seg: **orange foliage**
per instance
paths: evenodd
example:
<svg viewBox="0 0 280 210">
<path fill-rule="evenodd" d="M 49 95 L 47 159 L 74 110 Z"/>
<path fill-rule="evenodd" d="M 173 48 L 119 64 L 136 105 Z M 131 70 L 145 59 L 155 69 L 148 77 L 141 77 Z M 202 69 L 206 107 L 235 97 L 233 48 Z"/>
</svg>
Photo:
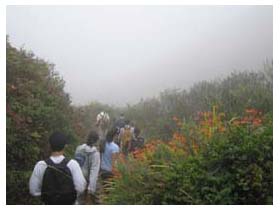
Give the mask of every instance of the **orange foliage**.
<svg viewBox="0 0 280 210">
<path fill-rule="evenodd" d="M 217 113 L 217 106 L 214 106 L 213 105 L 211 113 L 210 111 L 206 112 L 198 112 L 197 115 L 196 120 L 198 124 L 198 129 L 202 135 L 208 139 L 210 139 L 213 135 L 215 133 L 221 133 L 225 131 L 225 128 L 223 122 L 223 117 L 225 117 L 225 114 L 223 113 Z"/>
<path fill-rule="evenodd" d="M 157 145 L 162 143 L 163 142 L 159 140 L 155 140 L 150 142 L 146 144 L 145 144 L 143 148 L 135 150 L 132 154 L 133 154 L 134 158 L 141 160 L 146 160 L 148 154 L 152 154 L 155 150 Z"/>
<path fill-rule="evenodd" d="M 211 112 L 198 112 L 195 119 L 196 123 L 193 127 L 188 127 L 189 137 L 187 137 L 181 132 L 187 124 L 177 117 L 175 116 L 171 117 L 176 124 L 179 129 L 179 131 L 174 132 L 171 141 L 166 142 L 159 140 L 152 140 L 145 144 L 143 148 L 135 150 L 132 155 L 136 160 L 143 161 L 147 161 L 151 160 L 152 156 L 156 150 L 158 145 L 165 145 L 172 152 L 184 152 L 187 156 L 190 146 L 194 154 L 198 154 L 199 150 L 203 147 L 198 139 L 199 137 L 192 134 L 202 134 L 206 139 L 210 139 L 215 133 L 222 133 L 226 131 L 226 127 L 224 125 L 224 120 L 225 114 L 216 112 L 218 107 L 214 106 Z M 236 126 L 244 125 L 249 123 L 255 126 L 260 126 L 263 120 L 261 112 L 255 109 L 246 109 L 245 111 L 246 115 L 242 118 L 238 120 L 233 120 L 232 124 Z M 119 160 L 120 163 L 128 164 L 125 155 L 121 154 Z M 115 172 L 116 176 L 120 176 L 120 172 Z"/>
<path fill-rule="evenodd" d="M 181 120 L 175 116 L 172 117 L 174 118 L 172 118 L 174 122 L 175 122 L 178 127 L 181 127 L 183 124 Z"/>
<path fill-rule="evenodd" d="M 249 125 L 254 125 L 252 126 L 257 127 L 261 125 L 262 125 L 263 119 L 262 112 L 256 109 L 251 108 L 247 108 L 245 111 L 245 116 L 239 119 L 235 119 L 232 123 L 236 126 Z"/>
</svg>

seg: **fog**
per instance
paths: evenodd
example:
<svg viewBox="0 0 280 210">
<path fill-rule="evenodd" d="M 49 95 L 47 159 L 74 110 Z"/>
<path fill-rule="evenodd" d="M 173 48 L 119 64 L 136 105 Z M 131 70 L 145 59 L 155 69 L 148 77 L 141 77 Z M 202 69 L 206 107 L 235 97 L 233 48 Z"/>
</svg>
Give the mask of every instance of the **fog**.
<svg viewBox="0 0 280 210">
<path fill-rule="evenodd" d="M 198 81 L 225 77 L 235 70 L 260 70 L 266 59 L 272 60 L 273 50 L 273 21 L 272 6 L 133 6 L 7 6 L 7 34 L 12 45 L 18 47 L 23 47 L 28 50 L 32 50 L 36 55 L 56 65 L 56 69 L 66 82 L 65 90 L 70 94 L 73 104 L 82 105 L 94 101 L 117 105 L 124 105 L 128 103 L 136 103 L 142 98 L 157 96 L 160 91 L 169 88 L 182 88 L 186 89 Z"/>
</svg>

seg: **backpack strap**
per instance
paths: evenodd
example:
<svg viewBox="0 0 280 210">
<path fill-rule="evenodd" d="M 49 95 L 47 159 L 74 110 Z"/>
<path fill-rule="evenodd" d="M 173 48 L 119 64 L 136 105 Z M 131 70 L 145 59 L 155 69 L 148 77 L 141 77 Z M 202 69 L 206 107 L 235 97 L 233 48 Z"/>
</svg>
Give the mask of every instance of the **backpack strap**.
<svg viewBox="0 0 280 210">
<path fill-rule="evenodd" d="M 63 175 L 67 176 L 68 178 L 72 179 L 72 177 L 70 175 L 63 171 L 57 168 L 59 167 L 56 166 L 63 166 L 67 167 L 67 165 L 70 160 L 66 158 L 63 159 L 59 164 L 55 164 L 51 159 L 52 158 L 49 158 L 45 160 L 45 161 L 47 165 L 47 167 L 48 167 L 59 172 Z"/>
<path fill-rule="evenodd" d="M 44 160 L 47 165 L 47 166 L 51 166 L 55 165 L 53 161 L 52 162 L 51 158 L 47 158 L 49 159 Z"/>
<path fill-rule="evenodd" d="M 69 159 L 65 157 L 60 164 L 67 166 L 67 164 L 68 164 L 70 160 Z"/>
</svg>

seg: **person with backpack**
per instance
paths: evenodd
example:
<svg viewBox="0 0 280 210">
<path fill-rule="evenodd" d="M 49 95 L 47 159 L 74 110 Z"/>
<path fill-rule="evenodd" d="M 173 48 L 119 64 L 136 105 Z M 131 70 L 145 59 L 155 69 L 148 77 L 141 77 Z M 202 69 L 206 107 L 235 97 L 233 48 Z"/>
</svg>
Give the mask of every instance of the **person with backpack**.
<svg viewBox="0 0 280 210">
<path fill-rule="evenodd" d="M 121 113 L 118 119 L 115 121 L 114 126 L 115 127 L 119 129 L 123 128 L 125 125 L 125 118 L 124 113 Z"/>
<path fill-rule="evenodd" d="M 110 118 L 108 113 L 103 111 L 99 113 L 96 118 L 96 121 L 95 125 L 97 129 L 100 141 L 101 141 L 105 140 L 107 132 L 108 132 L 108 129 L 110 125 Z"/>
<path fill-rule="evenodd" d="M 101 168 L 100 172 L 102 179 L 106 179 L 113 176 L 113 168 L 116 160 L 118 156 L 119 150 L 120 150 L 118 145 L 114 143 L 114 139 L 117 137 L 118 133 L 118 129 L 117 128 L 113 128 L 108 131 L 106 138 L 106 142 L 102 145 L 100 149 L 101 155 Z"/>
<path fill-rule="evenodd" d="M 140 136 L 140 134 L 141 130 L 137 127 L 135 127 L 134 132 L 134 136 L 131 141 L 129 149 L 129 152 L 133 152 L 138 149 L 142 148 L 144 144 L 144 138 Z"/>
<path fill-rule="evenodd" d="M 67 159 L 64 155 L 64 151 L 65 145 L 69 143 L 69 139 L 62 133 L 58 132 L 54 132 L 49 138 L 49 142 L 51 150 L 51 155 L 48 159 L 37 162 L 35 166 L 32 174 L 30 178 L 29 185 L 30 194 L 34 196 L 40 196 L 44 204 L 51 205 L 70 205 L 75 203 L 76 199 L 79 194 L 83 193 L 86 187 L 86 181 L 83 175 L 81 168 L 76 160 L 72 160 Z"/>
<path fill-rule="evenodd" d="M 87 181 L 88 185 L 87 189 L 87 193 L 85 193 L 82 195 L 78 197 L 78 203 L 81 204 L 85 204 L 95 202 L 97 198 L 96 197 L 95 195 L 98 176 L 99 171 L 100 167 L 100 154 L 97 148 L 98 147 L 97 145 L 99 137 L 97 133 L 98 132 L 92 131 L 88 135 L 86 144 L 79 145 L 76 150 L 75 154 L 75 158 L 79 164 L 82 170 L 83 174 Z"/>
<path fill-rule="evenodd" d="M 128 155 L 130 144 L 134 134 L 133 132 L 134 128 L 133 130 L 132 128 L 129 124 L 129 120 L 126 120 L 125 126 L 124 127 L 120 129 L 119 137 L 118 137 L 120 142 L 120 146 L 122 153 L 126 156 Z"/>
</svg>

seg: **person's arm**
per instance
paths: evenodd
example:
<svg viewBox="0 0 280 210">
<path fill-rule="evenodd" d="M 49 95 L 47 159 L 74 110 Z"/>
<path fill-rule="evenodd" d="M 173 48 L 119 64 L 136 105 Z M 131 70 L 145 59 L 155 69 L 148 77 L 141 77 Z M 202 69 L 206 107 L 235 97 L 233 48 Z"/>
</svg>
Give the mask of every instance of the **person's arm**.
<svg viewBox="0 0 280 210">
<path fill-rule="evenodd" d="M 120 132 L 118 136 L 119 141 L 120 145 L 120 149 L 121 147 L 122 149 L 123 143 L 122 139 L 123 140 L 124 129 L 122 128 L 121 127 Z"/>
<path fill-rule="evenodd" d="M 78 193 L 79 194 L 83 193 L 85 191 L 87 183 L 84 177 L 81 169 L 77 161 L 73 160 L 71 160 L 70 162 L 69 160 L 68 166 L 71 172 L 75 188 L 75 189 Z"/>
<path fill-rule="evenodd" d="M 77 155 L 80 151 L 81 150 L 80 147 L 82 146 L 77 146 L 76 150 L 75 151 L 75 155 Z"/>
<path fill-rule="evenodd" d="M 32 174 L 29 181 L 29 190 L 31 195 L 34 196 L 41 196 L 41 192 L 43 176 L 45 171 L 47 167 L 46 163 L 43 161 L 39 161 L 35 166 Z"/>
<path fill-rule="evenodd" d="M 100 166 L 100 154 L 99 152 L 95 152 L 93 158 L 90 170 L 90 178 L 88 187 L 88 191 L 90 194 L 94 194 L 96 190 L 96 185 L 98 177 L 99 170 Z"/>
</svg>

